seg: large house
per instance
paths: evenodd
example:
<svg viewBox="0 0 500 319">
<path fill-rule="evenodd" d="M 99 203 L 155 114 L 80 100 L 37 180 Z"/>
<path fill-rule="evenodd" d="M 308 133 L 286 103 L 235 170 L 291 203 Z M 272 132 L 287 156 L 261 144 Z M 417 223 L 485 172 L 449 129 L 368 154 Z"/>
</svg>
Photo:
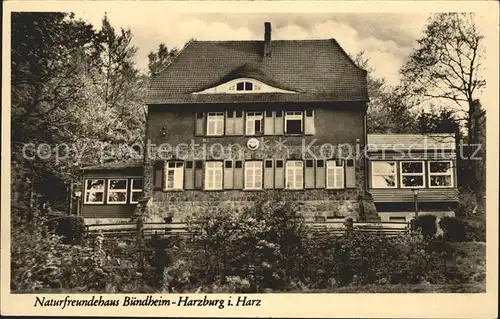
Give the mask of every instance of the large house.
<svg viewBox="0 0 500 319">
<path fill-rule="evenodd" d="M 190 41 L 166 68 L 152 77 L 148 93 L 146 139 L 148 146 L 144 160 L 127 163 L 104 164 L 83 169 L 84 192 L 80 212 L 87 219 L 131 218 L 139 202 L 147 206 L 148 217 L 154 220 L 168 217 L 179 221 L 214 204 L 227 205 L 236 211 L 252 202 L 263 191 L 291 192 L 308 220 L 352 217 L 356 220 L 396 220 L 413 216 L 416 189 L 420 189 L 420 210 L 441 213 L 452 213 L 457 200 L 454 137 L 447 135 L 432 136 L 410 135 L 366 135 L 366 112 L 369 99 L 367 88 L 367 72 L 356 65 L 336 40 L 272 40 L 270 23 L 265 23 L 264 41 Z M 430 148 L 427 140 L 436 138 L 445 151 L 438 154 L 426 152 Z M 418 150 L 417 160 L 407 154 L 397 157 L 401 150 L 411 150 L 416 142 Z M 392 147 L 389 157 L 385 157 L 384 147 Z"/>
</svg>

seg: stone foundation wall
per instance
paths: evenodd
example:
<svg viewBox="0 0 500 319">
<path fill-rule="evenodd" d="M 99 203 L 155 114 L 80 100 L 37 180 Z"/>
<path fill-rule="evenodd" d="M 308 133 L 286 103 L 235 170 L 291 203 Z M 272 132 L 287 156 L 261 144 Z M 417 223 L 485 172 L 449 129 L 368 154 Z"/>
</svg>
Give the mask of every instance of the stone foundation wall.
<svg viewBox="0 0 500 319">
<path fill-rule="evenodd" d="M 154 191 L 153 196 L 148 213 L 148 219 L 154 221 L 159 221 L 166 217 L 172 216 L 174 221 L 184 221 L 188 216 L 205 211 L 210 208 L 216 206 L 222 207 L 233 210 L 236 213 L 241 212 L 244 208 L 252 205 L 263 192 L 229 191 L 210 192 L 196 191 L 166 192 Z M 338 191 L 314 190 L 306 190 L 292 193 L 300 211 L 307 219 L 312 220 L 315 216 L 334 217 L 352 217 L 356 220 L 359 216 L 359 203 L 356 190 L 342 190 Z"/>
</svg>

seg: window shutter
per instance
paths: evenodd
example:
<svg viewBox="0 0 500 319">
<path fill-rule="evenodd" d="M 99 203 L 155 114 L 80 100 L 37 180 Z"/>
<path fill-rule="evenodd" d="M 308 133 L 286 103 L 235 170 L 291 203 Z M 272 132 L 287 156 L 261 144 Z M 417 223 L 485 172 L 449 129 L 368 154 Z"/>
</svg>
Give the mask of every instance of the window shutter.
<svg viewBox="0 0 500 319">
<path fill-rule="evenodd" d="M 235 111 L 231 110 L 230 110 L 226 112 L 226 117 L 225 126 L 226 124 L 225 130 L 225 134 L 228 135 L 235 135 Z"/>
<path fill-rule="evenodd" d="M 305 185 L 304 185 L 306 189 L 310 189 L 315 188 L 315 175 L 314 164 L 314 160 L 310 159 L 312 160 L 306 160 L 305 163 Z"/>
<path fill-rule="evenodd" d="M 224 166 L 224 189 L 233 189 L 233 182 L 234 178 L 233 169 L 233 162 L 229 160 L 230 161 L 225 161 Z"/>
<path fill-rule="evenodd" d="M 325 188 L 326 177 L 325 172 L 325 161 L 323 160 L 316 160 L 316 188 Z"/>
<path fill-rule="evenodd" d="M 186 161 L 185 166 L 185 189 L 188 190 L 194 189 L 194 172 L 193 161 Z"/>
<path fill-rule="evenodd" d="M 264 188 L 267 189 L 272 189 L 274 186 L 274 179 L 273 160 L 265 160 L 264 163 Z"/>
<path fill-rule="evenodd" d="M 205 113 L 201 112 L 196 112 L 195 119 L 195 135 L 198 136 L 203 136 L 205 133 Z"/>
<path fill-rule="evenodd" d="M 164 166 L 164 162 L 160 161 L 156 161 L 154 165 L 154 189 L 162 189 L 163 187 L 163 178 Z"/>
<path fill-rule="evenodd" d="M 234 122 L 234 135 L 243 135 L 244 133 L 244 121 L 243 114 L 242 110 L 236 110 L 234 116 L 235 116 L 233 120 Z"/>
<path fill-rule="evenodd" d="M 234 173 L 234 184 L 233 182 L 234 189 L 242 189 L 243 187 L 243 163 L 241 160 L 237 160 L 234 164 L 233 175 Z"/>
<path fill-rule="evenodd" d="M 313 110 L 307 110 L 306 109 L 305 114 L 304 133 L 307 134 L 311 135 L 315 134 L 315 127 L 314 114 Z"/>
<path fill-rule="evenodd" d="M 280 189 L 284 188 L 284 182 L 285 178 L 284 173 L 284 160 L 276 160 L 275 163 L 275 188 Z"/>
<path fill-rule="evenodd" d="M 202 189 L 203 185 L 203 162 L 201 161 L 195 161 L 195 189 Z"/>
<path fill-rule="evenodd" d="M 283 127 L 283 111 L 281 110 L 276 110 L 278 111 L 274 111 L 274 134 L 277 135 L 283 135 L 284 132 Z"/>
<path fill-rule="evenodd" d="M 273 135 L 274 133 L 274 122 L 273 111 L 269 110 L 266 110 L 264 116 L 264 135 Z"/>
<path fill-rule="evenodd" d="M 354 159 L 348 159 L 345 161 L 346 165 L 346 188 L 355 188 L 356 186 L 355 166 L 355 162 Z"/>
</svg>

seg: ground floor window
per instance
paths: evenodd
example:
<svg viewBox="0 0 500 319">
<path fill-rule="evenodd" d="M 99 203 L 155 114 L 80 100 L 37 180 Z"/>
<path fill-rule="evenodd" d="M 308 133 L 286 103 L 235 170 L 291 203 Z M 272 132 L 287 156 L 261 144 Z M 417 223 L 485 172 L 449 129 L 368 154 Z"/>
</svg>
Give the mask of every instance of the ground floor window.
<svg viewBox="0 0 500 319">
<path fill-rule="evenodd" d="M 205 171 L 205 189 L 208 190 L 220 190 L 222 189 L 223 181 L 223 163 L 221 162 L 206 162 Z"/>
<path fill-rule="evenodd" d="M 433 188 L 444 187 L 453 187 L 453 170 L 451 161 L 428 161 L 429 181 L 429 187 Z"/>
<path fill-rule="evenodd" d="M 245 162 L 245 189 L 254 190 L 262 189 L 262 161 L 249 161 Z"/>
<path fill-rule="evenodd" d="M 326 163 L 326 168 L 327 172 L 326 176 L 327 178 L 326 183 L 326 187 L 332 189 L 339 189 L 344 188 L 344 169 L 342 160 L 328 160 Z"/>
<path fill-rule="evenodd" d="M 130 202 L 131 204 L 135 204 L 139 202 L 138 201 L 142 193 L 143 189 L 143 179 L 131 179 L 130 190 Z"/>
<path fill-rule="evenodd" d="M 109 179 L 108 182 L 108 186 L 107 203 L 110 204 L 123 204 L 127 203 L 127 198 L 128 180 L 126 179 Z"/>
<path fill-rule="evenodd" d="M 183 189 L 184 173 L 184 166 L 182 161 L 171 161 L 166 163 L 165 172 L 166 177 L 165 180 L 166 183 L 165 188 L 168 190 L 176 190 Z"/>
<path fill-rule="evenodd" d="M 400 161 L 400 166 L 401 180 L 400 180 L 402 188 L 417 188 L 425 186 L 424 179 L 424 161 Z"/>
<path fill-rule="evenodd" d="M 303 162 L 301 161 L 287 161 L 286 164 L 286 188 L 289 189 L 302 189 L 303 187 Z"/>
<path fill-rule="evenodd" d="M 85 188 L 84 203 L 87 204 L 103 204 L 104 202 L 104 190 L 105 180 L 103 179 L 87 179 L 85 182 Z"/>
<path fill-rule="evenodd" d="M 396 174 L 397 176 L 396 167 L 396 162 L 375 161 L 371 163 L 372 188 L 396 188 Z"/>
</svg>

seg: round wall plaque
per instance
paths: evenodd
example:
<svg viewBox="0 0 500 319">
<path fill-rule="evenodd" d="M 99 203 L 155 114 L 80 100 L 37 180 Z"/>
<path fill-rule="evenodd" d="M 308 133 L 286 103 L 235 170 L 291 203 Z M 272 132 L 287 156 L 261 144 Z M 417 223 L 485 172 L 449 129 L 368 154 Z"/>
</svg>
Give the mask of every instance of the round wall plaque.
<svg viewBox="0 0 500 319">
<path fill-rule="evenodd" d="M 260 144 L 259 140 L 256 138 L 250 138 L 247 142 L 247 148 L 251 150 L 255 150 L 259 148 Z"/>
</svg>

